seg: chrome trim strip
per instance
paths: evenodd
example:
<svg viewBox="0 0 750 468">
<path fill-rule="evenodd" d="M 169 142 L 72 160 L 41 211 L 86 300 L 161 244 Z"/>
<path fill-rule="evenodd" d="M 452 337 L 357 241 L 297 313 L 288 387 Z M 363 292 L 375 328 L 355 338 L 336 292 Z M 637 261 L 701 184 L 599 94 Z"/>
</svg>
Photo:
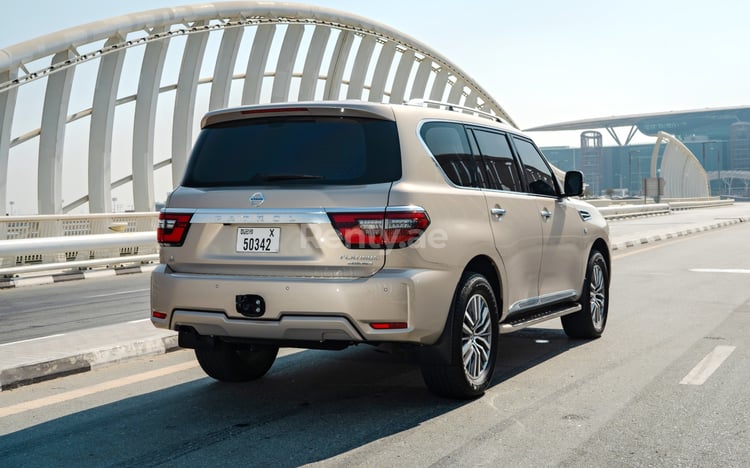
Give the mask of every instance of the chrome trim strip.
<svg viewBox="0 0 750 468">
<path fill-rule="evenodd" d="M 190 223 L 201 224 L 213 224 L 217 223 L 226 224 L 324 224 L 331 222 L 324 210 L 320 209 L 303 210 L 297 209 L 234 209 L 230 210 L 222 209 L 200 209 L 195 211 Z M 175 211 L 188 211 L 175 209 Z"/>
<path fill-rule="evenodd" d="M 575 299 L 578 293 L 574 290 L 559 291 L 561 292 L 552 293 L 542 296 L 527 299 L 519 301 L 511 305 L 509 309 L 509 315 L 510 315 L 531 309 L 545 306 L 552 303 Z"/>
</svg>

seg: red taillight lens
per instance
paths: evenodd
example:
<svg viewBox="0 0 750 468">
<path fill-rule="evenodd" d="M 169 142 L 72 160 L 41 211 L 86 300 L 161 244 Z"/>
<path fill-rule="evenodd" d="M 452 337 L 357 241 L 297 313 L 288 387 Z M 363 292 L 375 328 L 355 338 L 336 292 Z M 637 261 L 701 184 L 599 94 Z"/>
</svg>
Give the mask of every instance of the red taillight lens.
<svg viewBox="0 0 750 468">
<path fill-rule="evenodd" d="M 182 246 L 189 227 L 192 214 L 187 214 L 160 212 L 159 217 L 159 222 L 157 230 L 157 240 L 161 245 L 168 246 Z"/>
<path fill-rule="evenodd" d="M 409 325 L 405 322 L 383 322 L 381 323 L 371 323 L 370 326 L 374 329 L 380 330 L 401 329 L 406 329 Z"/>
<path fill-rule="evenodd" d="M 340 238 L 348 248 L 364 249 L 387 248 L 401 248 L 409 245 L 416 241 L 430 224 L 429 218 L 425 212 L 421 210 L 413 211 L 374 212 L 352 213 L 329 213 L 329 217 Z"/>
</svg>

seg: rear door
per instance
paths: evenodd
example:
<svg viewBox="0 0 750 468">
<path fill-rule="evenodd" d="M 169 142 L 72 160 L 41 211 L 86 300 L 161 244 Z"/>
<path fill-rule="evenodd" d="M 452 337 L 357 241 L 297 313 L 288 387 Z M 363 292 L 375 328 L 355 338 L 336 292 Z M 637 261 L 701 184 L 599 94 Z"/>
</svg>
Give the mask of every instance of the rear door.
<svg viewBox="0 0 750 468">
<path fill-rule="evenodd" d="M 171 195 L 163 216 L 190 215 L 181 246 L 176 243 L 162 247 L 162 259 L 173 271 L 212 274 L 301 277 L 363 277 L 372 275 L 383 266 L 385 250 L 375 245 L 346 245 L 342 237 L 354 229 L 375 229 L 385 215 L 391 183 L 401 177 L 400 151 L 395 122 L 391 119 L 357 110 L 306 107 L 302 108 L 256 109 L 247 114 L 221 115 L 202 130 L 190 159 L 182 185 Z M 333 222 L 342 220 L 350 222 L 348 226 L 335 226 Z"/>
</svg>

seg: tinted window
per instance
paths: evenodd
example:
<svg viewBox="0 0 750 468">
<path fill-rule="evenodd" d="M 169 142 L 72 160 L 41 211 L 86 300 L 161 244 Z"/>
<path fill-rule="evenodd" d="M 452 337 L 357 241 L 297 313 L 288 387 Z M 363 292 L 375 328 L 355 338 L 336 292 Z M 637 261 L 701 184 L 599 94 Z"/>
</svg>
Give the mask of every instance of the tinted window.
<svg viewBox="0 0 750 468">
<path fill-rule="evenodd" d="M 526 180 L 528 192 L 543 195 L 556 196 L 557 192 L 552 171 L 546 163 L 541 154 L 532 143 L 526 140 L 514 137 L 514 142 L 523 166 L 524 173 Z"/>
<path fill-rule="evenodd" d="M 370 184 L 395 181 L 401 177 L 400 147 L 395 123 L 376 119 L 327 117 L 278 117 L 272 118 L 240 120 L 213 125 L 202 130 L 191 155 L 183 185 L 193 187 L 315 184 L 338 185 Z"/>
<path fill-rule="evenodd" d="M 514 161 L 513 154 L 508 141 L 504 134 L 475 129 L 473 131 L 480 151 L 489 182 L 489 188 L 512 191 L 523 191 L 517 167 Z"/>
<path fill-rule="evenodd" d="M 421 131 L 422 138 L 448 178 L 455 184 L 461 186 L 478 187 L 482 185 L 483 178 L 475 159 L 471 151 L 466 133 L 463 126 L 459 124 L 443 122 L 430 122 L 423 125 Z"/>
</svg>

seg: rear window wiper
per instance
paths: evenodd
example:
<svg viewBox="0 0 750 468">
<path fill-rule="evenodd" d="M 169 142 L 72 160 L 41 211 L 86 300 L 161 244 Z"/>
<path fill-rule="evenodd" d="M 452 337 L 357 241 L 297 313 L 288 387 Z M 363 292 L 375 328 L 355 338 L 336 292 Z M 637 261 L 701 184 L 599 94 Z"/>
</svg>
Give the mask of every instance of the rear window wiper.
<svg viewBox="0 0 750 468">
<path fill-rule="evenodd" d="M 303 174 L 263 174 L 265 175 L 260 175 L 260 179 L 267 182 L 270 181 L 300 180 L 321 180 L 325 178 L 319 175 Z"/>
</svg>

